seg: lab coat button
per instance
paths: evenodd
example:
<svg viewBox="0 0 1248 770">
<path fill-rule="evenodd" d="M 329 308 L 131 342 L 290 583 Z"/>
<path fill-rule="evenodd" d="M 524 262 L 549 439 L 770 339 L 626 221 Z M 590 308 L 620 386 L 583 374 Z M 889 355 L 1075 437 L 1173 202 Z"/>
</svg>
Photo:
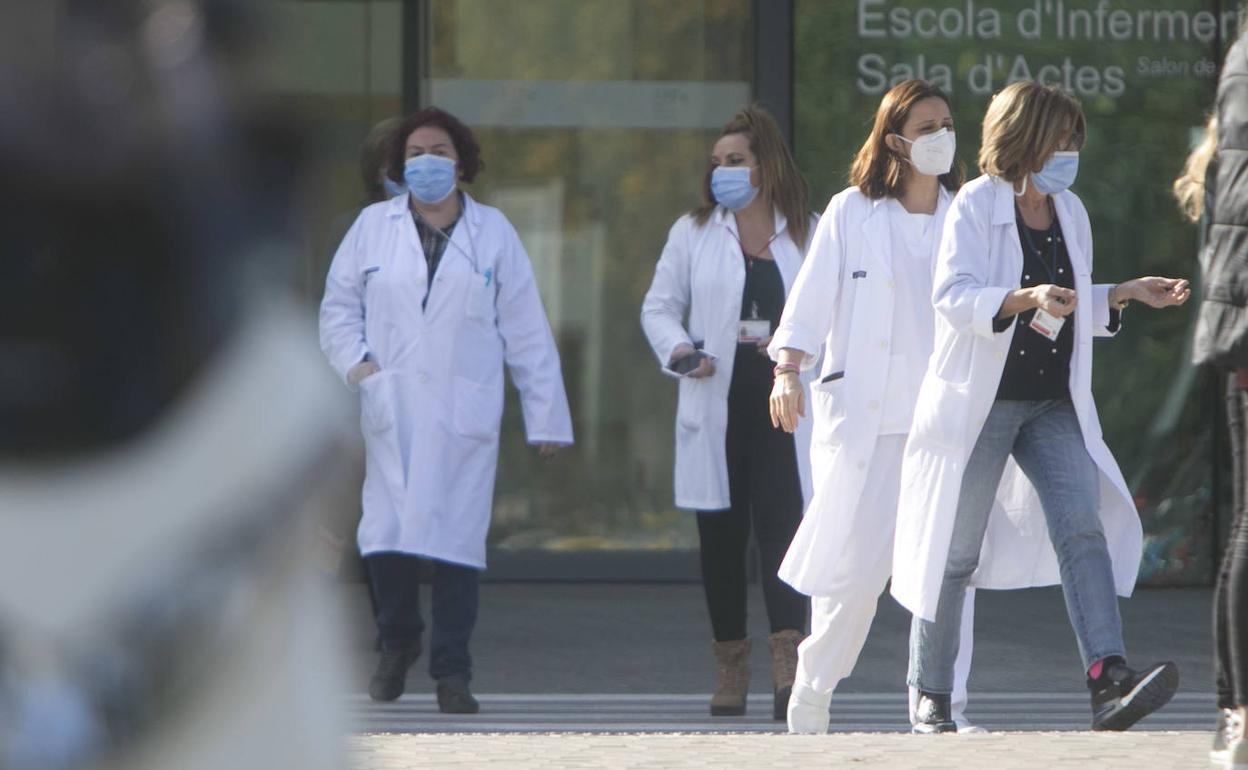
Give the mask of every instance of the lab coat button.
<svg viewBox="0 0 1248 770">
<path fill-rule="evenodd" d="M 884 340 L 880 340 L 878 344 L 881 349 L 887 349 L 889 344 L 888 341 Z"/>
<path fill-rule="evenodd" d="M 424 383 L 428 382 L 428 376 L 426 372 L 422 372 L 418 374 L 418 378 L 419 382 Z"/>
<path fill-rule="evenodd" d="M 872 410 L 878 409 L 880 405 L 878 401 L 873 400 L 868 403 L 868 408 Z"/>
<path fill-rule="evenodd" d="M 864 470 L 866 466 L 865 462 L 861 460 L 857 462 L 857 468 L 860 470 Z"/>
</svg>

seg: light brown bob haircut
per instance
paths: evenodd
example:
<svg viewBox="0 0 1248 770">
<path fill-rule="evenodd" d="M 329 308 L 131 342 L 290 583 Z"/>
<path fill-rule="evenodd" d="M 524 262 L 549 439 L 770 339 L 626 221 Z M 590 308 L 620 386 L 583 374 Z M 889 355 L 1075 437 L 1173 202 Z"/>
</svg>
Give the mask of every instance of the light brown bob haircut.
<svg viewBox="0 0 1248 770">
<path fill-rule="evenodd" d="M 1039 170 L 1050 155 L 1068 143 L 1070 148 L 1077 150 L 1083 147 L 1086 134 L 1085 118 L 1079 101 L 1056 86 L 1043 85 L 1030 81 L 1019 81 L 1008 86 L 992 98 L 984 117 L 978 163 L 983 172 L 1014 184 L 1022 181 L 1031 173 Z"/>
<path fill-rule="evenodd" d="M 757 162 L 761 178 L 760 193 L 764 201 L 774 209 L 779 209 L 786 219 L 790 238 L 802 251 L 806 248 L 811 215 L 806 184 L 774 118 L 756 103 L 742 110 L 726 123 L 716 140 L 731 134 L 741 134 L 745 136 Z M 702 205 L 691 211 L 699 225 L 705 225 L 717 205 L 711 191 L 711 176 L 715 167 L 709 164 L 702 182 Z"/>
<path fill-rule="evenodd" d="M 943 100 L 953 110 L 948 96 L 938 87 L 926 81 L 911 79 L 894 86 L 883 97 L 876 111 L 873 126 L 867 138 L 853 160 L 849 176 L 851 184 L 857 186 L 868 199 L 876 200 L 886 197 L 899 197 L 903 192 L 906 179 L 912 168 L 906 158 L 890 149 L 885 140 L 891 134 L 901 135 L 914 105 L 925 99 L 934 97 Z M 950 191 L 956 191 L 964 180 L 964 170 L 962 164 L 955 161 L 949 172 L 938 177 L 941 184 Z"/>
</svg>

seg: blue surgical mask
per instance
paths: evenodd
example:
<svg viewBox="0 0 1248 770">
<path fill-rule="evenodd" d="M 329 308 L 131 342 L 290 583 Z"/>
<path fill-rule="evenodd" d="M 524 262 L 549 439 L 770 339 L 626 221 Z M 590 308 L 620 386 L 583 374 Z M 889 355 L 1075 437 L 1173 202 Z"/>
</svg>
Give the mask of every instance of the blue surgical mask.
<svg viewBox="0 0 1248 770">
<path fill-rule="evenodd" d="M 1054 194 L 1062 192 L 1072 185 L 1077 175 L 1078 170 L 1079 152 L 1075 151 L 1060 151 L 1054 153 L 1043 165 L 1039 171 L 1033 172 L 1032 179 L 1036 189 L 1045 194 Z"/>
<path fill-rule="evenodd" d="M 418 201 L 428 204 L 436 204 L 446 199 L 456 187 L 456 162 L 449 158 L 426 153 L 406 160 L 404 174 L 408 189 Z"/>
<path fill-rule="evenodd" d="M 386 194 L 387 198 L 391 198 L 408 193 L 408 189 L 406 185 L 396 182 L 385 175 L 382 180 L 383 187 Z"/>
<path fill-rule="evenodd" d="M 738 211 L 748 206 L 754 199 L 760 189 L 750 183 L 750 168 L 739 166 L 728 167 L 724 166 L 718 166 L 712 171 L 711 182 L 711 191 L 714 198 L 718 203 L 733 211 Z"/>
</svg>

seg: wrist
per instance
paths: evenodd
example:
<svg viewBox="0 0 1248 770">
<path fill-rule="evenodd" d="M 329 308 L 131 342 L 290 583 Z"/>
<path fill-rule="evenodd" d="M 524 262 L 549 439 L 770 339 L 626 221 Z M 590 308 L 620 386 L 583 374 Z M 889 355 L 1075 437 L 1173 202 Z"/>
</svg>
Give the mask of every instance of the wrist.
<svg viewBox="0 0 1248 770">
<path fill-rule="evenodd" d="M 779 378 L 786 375 L 790 375 L 797 377 L 799 373 L 799 365 L 795 363 L 778 363 L 773 370 L 773 376 L 778 379 Z"/>
<path fill-rule="evenodd" d="M 1132 294 L 1130 290 L 1131 282 L 1114 285 L 1110 290 L 1108 300 L 1111 308 L 1118 310 L 1124 309 L 1132 298 Z"/>
</svg>

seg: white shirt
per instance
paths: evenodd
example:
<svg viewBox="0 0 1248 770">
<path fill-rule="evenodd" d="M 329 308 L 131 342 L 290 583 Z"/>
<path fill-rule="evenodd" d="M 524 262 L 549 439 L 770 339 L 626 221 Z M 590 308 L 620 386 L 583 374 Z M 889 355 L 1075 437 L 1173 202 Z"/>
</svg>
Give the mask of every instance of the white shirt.
<svg viewBox="0 0 1248 770">
<path fill-rule="evenodd" d="M 889 217 L 895 299 L 891 333 L 891 353 L 880 434 L 908 433 L 920 384 L 932 349 L 934 336 L 934 313 L 931 302 L 934 237 L 933 214 L 909 213 L 896 198 L 887 201 Z"/>
</svg>

